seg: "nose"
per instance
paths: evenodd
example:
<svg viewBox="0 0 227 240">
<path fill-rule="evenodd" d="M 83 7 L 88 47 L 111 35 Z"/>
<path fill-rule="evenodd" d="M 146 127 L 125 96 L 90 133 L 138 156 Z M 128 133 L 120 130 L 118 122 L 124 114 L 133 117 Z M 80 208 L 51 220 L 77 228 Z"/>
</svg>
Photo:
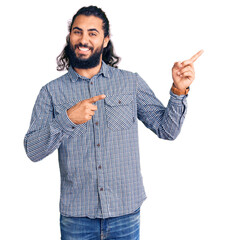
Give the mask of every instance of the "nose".
<svg viewBox="0 0 227 240">
<path fill-rule="evenodd" d="M 81 37 L 80 41 L 82 45 L 88 45 L 89 39 L 87 34 L 85 33 L 84 32 L 81 36 Z"/>
</svg>

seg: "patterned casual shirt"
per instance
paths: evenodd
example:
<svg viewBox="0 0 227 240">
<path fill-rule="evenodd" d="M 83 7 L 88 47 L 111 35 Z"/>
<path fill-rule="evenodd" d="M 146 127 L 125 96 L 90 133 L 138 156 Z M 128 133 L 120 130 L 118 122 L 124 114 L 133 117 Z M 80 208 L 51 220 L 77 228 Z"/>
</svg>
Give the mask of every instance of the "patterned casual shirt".
<svg viewBox="0 0 227 240">
<path fill-rule="evenodd" d="M 66 74 L 48 83 L 41 88 L 34 106 L 29 128 L 24 140 L 24 146 L 28 157 L 35 162 L 43 159 L 57 149 L 61 181 L 59 209 L 62 215 L 76 217 L 103 218 L 115 217 L 132 213 L 139 208 L 147 197 L 143 185 L 143 179 L 141 174 L 138 135 L 138 118 L 149 129 L 162 139 L 174 140 L 179 133 L 186 114 L 187 105 L 186 101 L 187 95 L 177 96 L 170 91 L 170 99 L 166 108 L 158 99 L 148 85 L 138 74 L 112 67 L 102 62 L 102 66 L 98 74 L 89 79 L 79 75 L 71 66 Z M 74 124 L 67 115 L 67 110 L 80 101 L 105 93 L 106 98 L 95 102 L 97 109 L 92 119 L 82 124 Z"/>
</svg>

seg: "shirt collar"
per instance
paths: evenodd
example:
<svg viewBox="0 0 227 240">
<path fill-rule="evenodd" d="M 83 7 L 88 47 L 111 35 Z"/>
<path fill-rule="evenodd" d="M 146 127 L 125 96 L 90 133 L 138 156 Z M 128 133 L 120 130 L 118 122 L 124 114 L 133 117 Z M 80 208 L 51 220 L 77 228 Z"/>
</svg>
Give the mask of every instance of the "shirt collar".
<svg viewBox="0 0 227 240">
<path fill-rule="evenodd" d="M 90 80 L 89 79 L 85 77 L 80 75 L 70 66 L 68 70 L 68 72 L 70 79 L 74 82 L 75 82 L 79 79 L 78 78 L 86 80 Z M 102 74 L 103 76 L 108 78 L 109 77 L 108 70 L 108 65 L 103 61 L 102 60 L 102 65 L 100 70 L 98 74 L 96 75 L 98 75 Z"/>
</svg>

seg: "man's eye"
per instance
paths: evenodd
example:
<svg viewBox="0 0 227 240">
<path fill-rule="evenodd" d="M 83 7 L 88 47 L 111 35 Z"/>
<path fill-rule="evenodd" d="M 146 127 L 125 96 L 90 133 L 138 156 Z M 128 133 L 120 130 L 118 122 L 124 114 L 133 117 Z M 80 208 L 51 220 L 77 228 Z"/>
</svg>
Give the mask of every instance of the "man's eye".
<svg viewBox="0 0 227 240">
<path fill-rule="evenodd" d="M 90 33 L 90 36 L 96 36 L 96 33 Z"/>
<path fill-rule="evenodd" d="M 75 34 L 81 34 L 81 32 L 79 31 L 74 31 Z"/>
</svg>

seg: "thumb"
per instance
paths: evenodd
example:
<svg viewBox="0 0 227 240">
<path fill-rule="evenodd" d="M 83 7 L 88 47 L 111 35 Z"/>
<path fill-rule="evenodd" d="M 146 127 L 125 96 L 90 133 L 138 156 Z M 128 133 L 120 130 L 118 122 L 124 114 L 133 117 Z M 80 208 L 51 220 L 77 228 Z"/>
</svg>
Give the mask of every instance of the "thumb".
<svg viewBox="0 0 227 240">
<path fill-rule="evenodd" d="M 182 67 L 182 65 L 180 61 L 179 62 L 175 62 L 173 68 L 174 68 L 178 69 Z"/>
</svg>

